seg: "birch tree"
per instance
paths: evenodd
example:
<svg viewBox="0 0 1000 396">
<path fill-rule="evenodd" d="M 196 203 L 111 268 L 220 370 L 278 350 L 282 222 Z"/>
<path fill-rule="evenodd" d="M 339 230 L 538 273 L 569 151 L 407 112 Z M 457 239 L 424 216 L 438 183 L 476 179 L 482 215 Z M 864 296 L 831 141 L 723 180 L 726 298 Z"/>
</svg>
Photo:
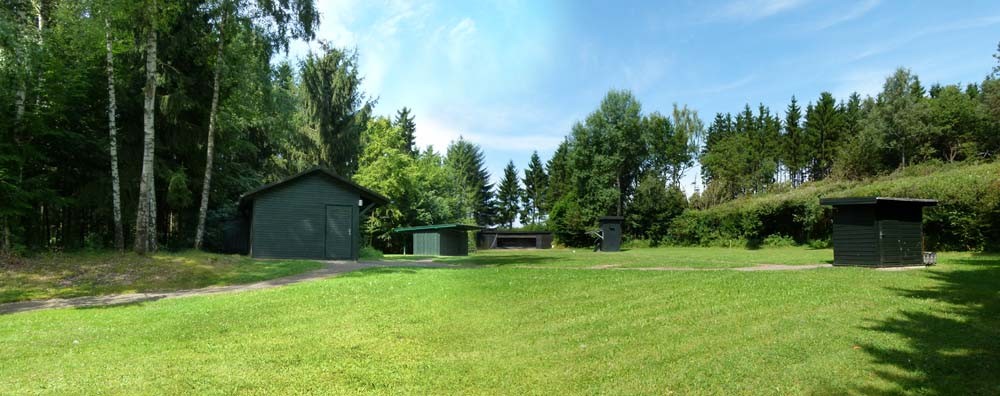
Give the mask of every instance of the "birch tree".
<svg viewBox="0 0 1000 396">
<path fill-rule="evenodd" d="M 206 148 L 206 163 L 202 189 L 201 201 L 199 209 L 198 221 L 194 247 L 201 250 L 204 234 L 204 229 L 207 212 L 211 182 L 214 151 L 214 137 L 219 98 L 219 88 L 223 63 L 223 58 L 225 39 L 225 24 L 228 13 L 225 6 L 227 2 L 224 2 L 220 22 L 218 26 L 218 43 L 215 63 L 213 82 L 213 91 L 209 119 Z"/>
<path fill-rule="evenodd" d="M 109 20 L 105 17 L 106 56 L 107 62 L 106 70 L 107 72 L 109 101 L 108 108 L 108 118 L 110 162 L 112 181 L 112 196 L 115 239 L 115 248 L 120 252 L 124 250 L 124 240 L 121 211 L 120 192 L 120 182 L 118 165 L 116 115 L 117 111 L 116 103 L 114 79 L 113 52 L 111 29 L 111 25 Z"/>
<path fill-rule="evenodd" d="M 155 236 L 156 232 L 155 211 L 154 161 L 155 147 L 155 101 L 157 78 L 156 74 L 157 66 L 157 51 L 156 12 L 157 8 L 156 0 L 150 0 L 147 6 L 146 13 L 149 19 L 146 35 L 146 81 L 144 89 L 143 128 L 144 132 L 142 169 L 140 178 L 139 201 L 136 220 L 136 226 L 134 250 L 141 255 L 156 248 Z"/>
<path fill-rule="evenodd" d="M 219 107 L 220 85 L 224 68 L 224 62 L 227 20 L 231 18 L 251 29 L 258 29 L 266 32 L 265 37 L 272 48 L 287 48 L 289 39 L 296 38 L 311 40 L 314 36 L 314 29 L 318 21 L 317 12 L 312 0 L 297 0 L 278 2 L 259 0 L 222 0 L 219 6 L 219 22 L 217 26 L 217 43 L 213 76 L 213 87 L 206 143 L 206 163 L 194 246 L 197 250 L 202 248 L 209 201 L 214 160 L 214 141 L 216 133 Z M 267 64 L 270 59 L 260 59 Z"/>
</svg>

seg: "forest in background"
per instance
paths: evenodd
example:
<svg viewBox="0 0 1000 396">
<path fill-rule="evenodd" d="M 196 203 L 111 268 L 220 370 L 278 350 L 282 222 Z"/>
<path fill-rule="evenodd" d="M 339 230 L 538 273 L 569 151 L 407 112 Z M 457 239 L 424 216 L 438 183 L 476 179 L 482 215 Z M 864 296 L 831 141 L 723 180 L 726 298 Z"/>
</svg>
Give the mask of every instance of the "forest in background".
<svg viewBox="0 0 1000 396">
<path fill-rule="evenodd" d="M 383 109 L 362 90 L 357 58 L 365 51 L 336 48 L 322 41 L 302 62 L 278 61 L 292 39 L 314 40 L 319 18 L 312 0 L 159 0 L 4 0 L 0 15 L 0 166 L 0 235 L 4 252 L 114 248 L 141 251 L 190 248 L 220 249 L 222 223 L 233 216 L 240 194 L 319 164 L 392 198 L 392 204 L 376 209 L 364 225 L 367 243 L 386 252 L 401 251 L 403 240 L 391 231 L 394 227 L 457 222 L 490 226 L 552 229 L 560 243 L 572 246 L 592 243 L 586 233 L 601 215 L 624 215 L 628 237 L 658 243 L 704 244 L 710 237 L 684 238 L 680 221 L 692 224 L 702 211 L 830 180 L 849 182 L 882 176 L 918 165 L 929 169 L 955 163 L 993 162 L 1000 144 L 1000 64 L 977 83 L 926 86 L 906 68 L 889 71 L 881 92 L 872 98 L 854 94 L 840 101 L 827 91 L 804 103 L 794 96 L 786 109 L 774 110 L 761 105 L 706 120 L 685 105 L 648 112 L 628 90 L 611 90 L 589 116 L 575 124 L 549 160 L 534 154 L 521 172 L 510 162 L 495 186 L 485 168 L 482 148 L 462 138 L 444 148 L 416 147 L 414 140 L 419 118 L 408 109 Z M 680 182 L 698 162 L 705 189 L 688 198 L 681 190 Z M 946 246 L 975 249 L 989 248 L 984 224 L 977 235 Z M 715 238 L 760 239 L 769 235 L 738 233 Z M 784 235 L 802 244 L 823 234 L 806 237 Z"/>
</svg>

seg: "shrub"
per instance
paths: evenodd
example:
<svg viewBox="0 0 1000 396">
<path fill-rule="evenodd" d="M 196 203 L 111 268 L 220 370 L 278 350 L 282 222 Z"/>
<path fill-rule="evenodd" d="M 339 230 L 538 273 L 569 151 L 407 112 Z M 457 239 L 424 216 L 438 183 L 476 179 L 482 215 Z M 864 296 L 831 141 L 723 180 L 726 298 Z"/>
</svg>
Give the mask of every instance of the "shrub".
<svg viewBox="0 0 1000 396">
<path fill-rule="evenodd" d="M 383 252 L 373 247 L 369 246 L 361 247 L 359 254 L 360 259 L 367 260 L 378 260 L 384 258 Z"/>
<path fill-rule="evenodd" d="M 1000 250 L 1000 180 L 996 179 L 1000 171 L 1000 163 L 978 165 L 934 164 L 913 166 L 887 176 L 862 182 L 829 180 L 808 183 L 785 193 L 746 197 L 701 210 L 687 210 L 672 221 L 667 237 L 670 243 L 685 245 L 726 245 L 726 241 L 745 240 L 750 247 L 768 245 L 769 237 L 779 235 L 798 244 L 819 244 L 829 240 L 832 229 L 831 209 L 819 205 L 819 197 L 874 196 L 928 198 L 940 200 L 938 206 L 926 208 L 924 214 L 925 245 L 928 250 Z"/>
<path fill-rule="evenodd" d="M 784 235 L 776 234 L 766 236 L 763 241 L 763 246 L 768 247 L 787 247 L 796 245 L 796 241 L 790 237 Z"/>
</svg>

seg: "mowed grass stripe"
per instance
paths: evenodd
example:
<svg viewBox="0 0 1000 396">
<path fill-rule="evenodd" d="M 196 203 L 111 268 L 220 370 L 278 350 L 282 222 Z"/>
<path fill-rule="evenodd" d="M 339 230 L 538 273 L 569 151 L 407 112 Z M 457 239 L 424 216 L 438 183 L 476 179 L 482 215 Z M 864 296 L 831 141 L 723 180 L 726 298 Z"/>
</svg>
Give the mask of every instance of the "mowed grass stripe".
<svg viewBox="0 0 1000 396">
<path fill-rule="evenodd" d="M 44 311 L 0 317 L 0 355 L 12 357 L 0 365 L 0 393 L 394 393 L 549 394 L 553 393 L 692 394 L 788 394 L 882 392 L 934 393 L 940 365 L 913 367 L 879 360 L 869 347 L 915 353 L 915 342 L 904 334 L 877 330 L 880 325 L 915 312 L 969 321 L 955 310 L 967 307 L 936 298 L 914 298 L 901 291 L 934 289 L 944 283 L 937 277 L 992 267 L 947 263 L 930 271 L 886 272 L 847 268 L 781 272 L 679 272 L 536 270 L 505 267 L 474 269 L 376 269 L 285 288 L 238 294 L 168 300 L 134 306 L 99 309 Z M 973 287 L 968 298 L 996 298 Z M 927 388 L 911 387 L 897 378 L 914 378 Z M 982 349 L 995 350 L 996 341 L 984 337 Z M 997 330 L 980 324 L 978 330 L 996 336 Z M 972 369 L 965 375 L 982 376 L 984 371 Z"/>
</svg>

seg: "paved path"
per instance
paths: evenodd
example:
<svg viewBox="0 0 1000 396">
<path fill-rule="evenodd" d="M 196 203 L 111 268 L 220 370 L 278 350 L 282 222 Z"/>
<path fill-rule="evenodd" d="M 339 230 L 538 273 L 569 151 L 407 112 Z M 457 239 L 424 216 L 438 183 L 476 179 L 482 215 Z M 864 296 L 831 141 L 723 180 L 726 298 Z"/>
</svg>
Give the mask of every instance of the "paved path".
<svg viewBox="0 0 1000 396">
<path fill-rule="evenodd" d="M 783 271 L 806 270 L 820 268 L 833 268 L 832 264 L 785 265 L 780 264 L 762 264 L 750 267 L 720 268 L 678 267 L 621 267 L 614 265 L 601 265 L 586 267 L 571 267 L 533 266 L 519 266 L 516 268 L 541 269 L 566 269 L 589 270 L 615 270 L 638 271 L 742 271 L 746 272 L 757 271 Z"/>
<path fill-rule="evenodd" d="M 248 284 L 208 287 L 204 288 L 164 292 L 120 294 L 59 299 L 37 300 L 0 304 L 0 315 L 36 310 L 58 308 L 71 308 L 118 305 L 160 300 L 166 298 L 172 298 L 207 295 L 266 289 L 302 282 L 327 278 L 348 272 L 364 269 L 382 267 L 455 268 L 461 267 L 446 264 L 423 262 L 360 262 L 328 261 L 324 268 L 296 275 Z"/>
</svg>

